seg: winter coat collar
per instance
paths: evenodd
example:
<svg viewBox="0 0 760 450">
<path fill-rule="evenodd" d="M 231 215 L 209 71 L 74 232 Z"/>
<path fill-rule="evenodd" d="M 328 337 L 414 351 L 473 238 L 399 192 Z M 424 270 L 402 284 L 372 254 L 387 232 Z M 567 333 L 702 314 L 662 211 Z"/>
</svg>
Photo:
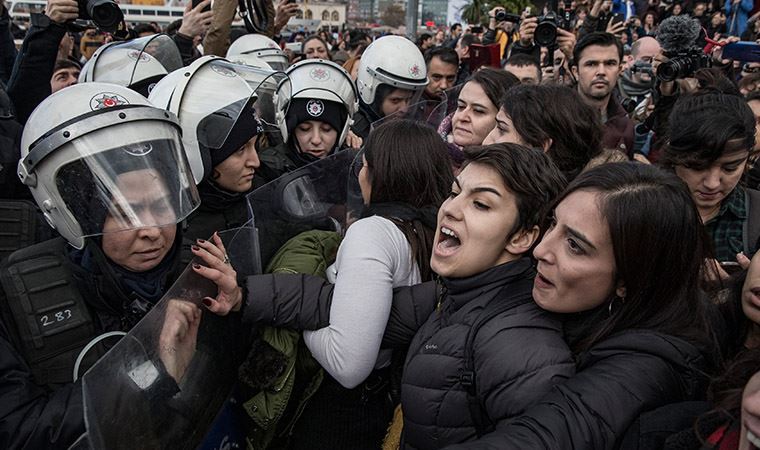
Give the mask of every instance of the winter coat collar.
<svg viewBox="0 0 760 450">
<path fill-rule="evenodd" d="M 533 278 L 535 274 L 532 260 L 526 256 L 517 260 L 496 266 L 478 274 L 464 278 L 440 278 L 446 290 L 448 305 L 450 312 L 456 311 L 474 299 L 483 298 L 490 299 L 506 285 L 524 278 Z"/>
</svg>

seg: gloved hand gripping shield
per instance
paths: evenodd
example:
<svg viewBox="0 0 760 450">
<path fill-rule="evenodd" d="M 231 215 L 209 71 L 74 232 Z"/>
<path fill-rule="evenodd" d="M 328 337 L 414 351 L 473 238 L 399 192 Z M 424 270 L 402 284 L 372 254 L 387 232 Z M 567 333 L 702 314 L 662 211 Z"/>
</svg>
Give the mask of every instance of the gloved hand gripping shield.
<svg viewBox="0 0 760 450">
<path fill-rule="evenodd" d="M 289 81 L 285 73 L 232 63 L 217 57 L 203 57 L 187 67 L 174 72 L 161 81 L 151 92 L 150 99 L 153 103 L 178 115 L 183 131 L 183 143 L 192 167 L 196 183 L 210 175 L 212 170 L 211 153 L 217 151 L 228 153 L 238 149 L 255 136 L 266 135 L 277 137 L 273 97 L 278 85 L 289 93 Z"/>
<path fill-rule="evenodd" d="M 183 67 L 183 62 L 179 50 L 174 42 L 169 36 L 162 34 L 156 34 L 128 41 L 109 43 L 97 50 L 83 68 L 79 77 L 79 83 L 92 82 L 102 82 L 116 84 L 127 87 L 147 97 L 154 85 L 170 72 Z"/>
<path fill-rule="evenodd" d="M 247 352 L 245 331 L 236 315 L 218 316 L 203 308 L 200 302 L 205 296 L 216 297 L 216 284 L 196 274 L 189 265 L 166 294 L 148 314 L 83 376 L 82 383 L 86 432 L 73 447 L 85 449 L 134 449 L 196 448 L 210 429 L 237 378 L 237 364 Z M 237 249 L 228 253 L 229 262 L 241 276 L 250 275 L 251 262 L 255 259 L 255 244 L 252 240 L 251 228 L 241 228 L 219 233 L 227 249 Z M 205 264 L 197 257 L 193 263 Z"/>
</svg>

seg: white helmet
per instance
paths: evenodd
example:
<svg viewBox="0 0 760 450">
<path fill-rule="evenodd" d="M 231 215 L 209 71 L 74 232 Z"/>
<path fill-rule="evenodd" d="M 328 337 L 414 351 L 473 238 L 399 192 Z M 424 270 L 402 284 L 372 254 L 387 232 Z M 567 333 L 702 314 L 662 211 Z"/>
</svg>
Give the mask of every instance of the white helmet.
<svg viewBox="0 0 760 450">
<path fill-rule="evenodd" d="M 268 70 L 272 70 L 271 65 L 261 58 L 252 54 L 239 54 L 227 57 L 232 64 L 239 64 L 262 69 Z"/>
<path fill-rule="evenodd" d="M 276 119 L 282 137 L 286 142 L 296 126 L 306 120 L 325 121 L 338 131 L 336 146 L 342 145 L 353 122 L 352 118 L 358 108 L 358 97 L 356 88 L 350 76 L 345 69 L 330 61 L 318 59 L 308 59 L 292 65 L 286 72 L 290 83 L 291 96 L 288 92 L 278 92 L 275 97 Z"/>
<path fill-rule="evenodd" d="M 357 85 L 360 97 L 364 103 L 371 105 L 375 100 L 378 86 L 385 84 L 395 88 L 413 91 L 420 95 L 428 83 L 425 60 L 422 54 L 415 44 L 402 36 L 385 36 L 374 41 L 366 48 L 360 60 L 357 78 Z M 410 103 L 417 101 L 413 99 Z"/>
<path fill-rule="evenodd" d="M 225 58 L 206 56 L 195 61 L 189 66 L 171 73 L 157 84 L 150 94 L 151 102 L 177 115 L 183 132 L 182 139 L 197 184 L 212 173 L 212 168 L 258 134 L 266 130 L 266 125 L 274 123 L 274 117 L 272 96 L 278 83 L 288 84 L 283 73 L 230 63 Z"/>
<path fill-rule="evenodd" d="M 227 51 L 226 58 L 233 61 L 237 55 L 251 54 L 262 59 L 270 65 L 272 69 L 284 71 L 289 65 L 289 61 L 286 55 L 275 41 L 261 34 L 248 34 L 241 36 L 232 43 Z"/>
<path fill-rule="evenodd" d="M 26 123 L 21 140 L 21 159 L 18 165 L 18 176 L 29 188 L 48 222 L 74 247 L 83 248 L 86 237 L 124 230 L 175 224 L 185 219 L 199 204 L 199 198 L 181 142 L 179 125 L 174 115 L 151 105 L 144 97 L 125 87 L 102 83 L 86 83 L 71 86 L 48 97 L 35 109 Z"/>
<path fill-rule="evenodd" d="M 117 84 L 128 87 L 147 97 L 153 86 L 162 78 L 170 72 L 183 66 L 181 55 L 174 41 L 169 37 L 163 34 L 157 34 L 123 42 L 113 42 L 105 45 L 98 49 L 83 67 L 79 77 L 79 83 L 92 82 L 101 82 Z"/>
</svg>

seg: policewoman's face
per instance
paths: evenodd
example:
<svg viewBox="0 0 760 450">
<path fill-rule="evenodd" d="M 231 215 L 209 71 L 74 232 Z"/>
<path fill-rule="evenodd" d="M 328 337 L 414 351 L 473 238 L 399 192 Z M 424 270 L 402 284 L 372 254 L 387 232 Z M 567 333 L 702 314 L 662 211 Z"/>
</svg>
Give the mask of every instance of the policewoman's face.
<svg viewBox="0 0 760 450">
<path fill-rule="evenodd" d="M 114 200 L 115 205 L 106 217 L 103 228 L 102 249 L 110 260 L 128 270 L 135 272 L 143 272 L 154 268 L 162 261 L 174 244 L 176 229 L 174 209 L 169 205 L 170 196 L 159 173 L 152 169 L 145 169 L 125 173 L 117 177 L 117 184 L 122 197 Z M 146 226 L 135 229 L 124 230 L 124 223 L 160 224 L 165 226 Z"/>
<path fill-rule="evenodd" d="M 246 192 L 251 189 L 255 172 L 260 166 L 260 162 L 255 145 L 256 139 L 256 135 L 226 159 L 214 167 L 214 181 L 221 187 L 231 192 Z"/>
<path fill-rule="evenodd" d="M 295 136 L 298 143 L 300 151 L 321 159 L 327 156 L 336 144 L 338 133 L 333 127 L 325 122 L 317 121 L 304 121 L 295 128 Z"/>
</svg>

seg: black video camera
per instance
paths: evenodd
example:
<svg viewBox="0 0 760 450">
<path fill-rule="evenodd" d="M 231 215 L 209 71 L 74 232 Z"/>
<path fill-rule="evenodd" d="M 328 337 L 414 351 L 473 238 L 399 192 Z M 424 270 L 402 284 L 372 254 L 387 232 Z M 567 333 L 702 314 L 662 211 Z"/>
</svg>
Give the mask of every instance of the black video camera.
<svg viewBox="0 0 760 450">
<path fill-rule="evenodd" d="M 557 14 L 553 10 L 538 18 L 538 23 L 534 33 L 534 42 L 541 47 L 556 48 L 557 34 L 557 29 L 571 30 L 572 26 L 572 16 L 573 14 L 571 10 L 565 10 Z"/>
<path fill-rule="evenodd" d="M 113 0 L 78 0 L 79 18 L 83 20 L 90 20 L 100 29 L 104 31 L 113 32 L 117 31 L 124 20 L 123 14 L 118 4 Z"/>
<path fill-rule="evenodd" d="M 652 64 L 648 62 L 642 60 L 638 60 L 634 62 L 631 68 L 631 73 L 647 74 L 650 78 L 654 78 L 654 72 Z"/>
<path fill-rule="evenodd" d="M 666 82 L 688 77 L 692 76 L 697 70 L 704 68 L 708 68 L 712 66 L 712 61 L 710 55 L 705 55 L 701 49 L 695 47 L 685 52 L 675 54 L 666 62 L 661 63 L 657 69 L 657 76 L 659 80 Z"/>
<path fill-rule="evenodd" d="M 520 16 L 516 14 L 508 13 L 504 10 L 500 10 L 495 13 L 495 18 L 496 22 L 500 22 L 505 21 L 517 24 L 520 22 Z"/>
</svg>

